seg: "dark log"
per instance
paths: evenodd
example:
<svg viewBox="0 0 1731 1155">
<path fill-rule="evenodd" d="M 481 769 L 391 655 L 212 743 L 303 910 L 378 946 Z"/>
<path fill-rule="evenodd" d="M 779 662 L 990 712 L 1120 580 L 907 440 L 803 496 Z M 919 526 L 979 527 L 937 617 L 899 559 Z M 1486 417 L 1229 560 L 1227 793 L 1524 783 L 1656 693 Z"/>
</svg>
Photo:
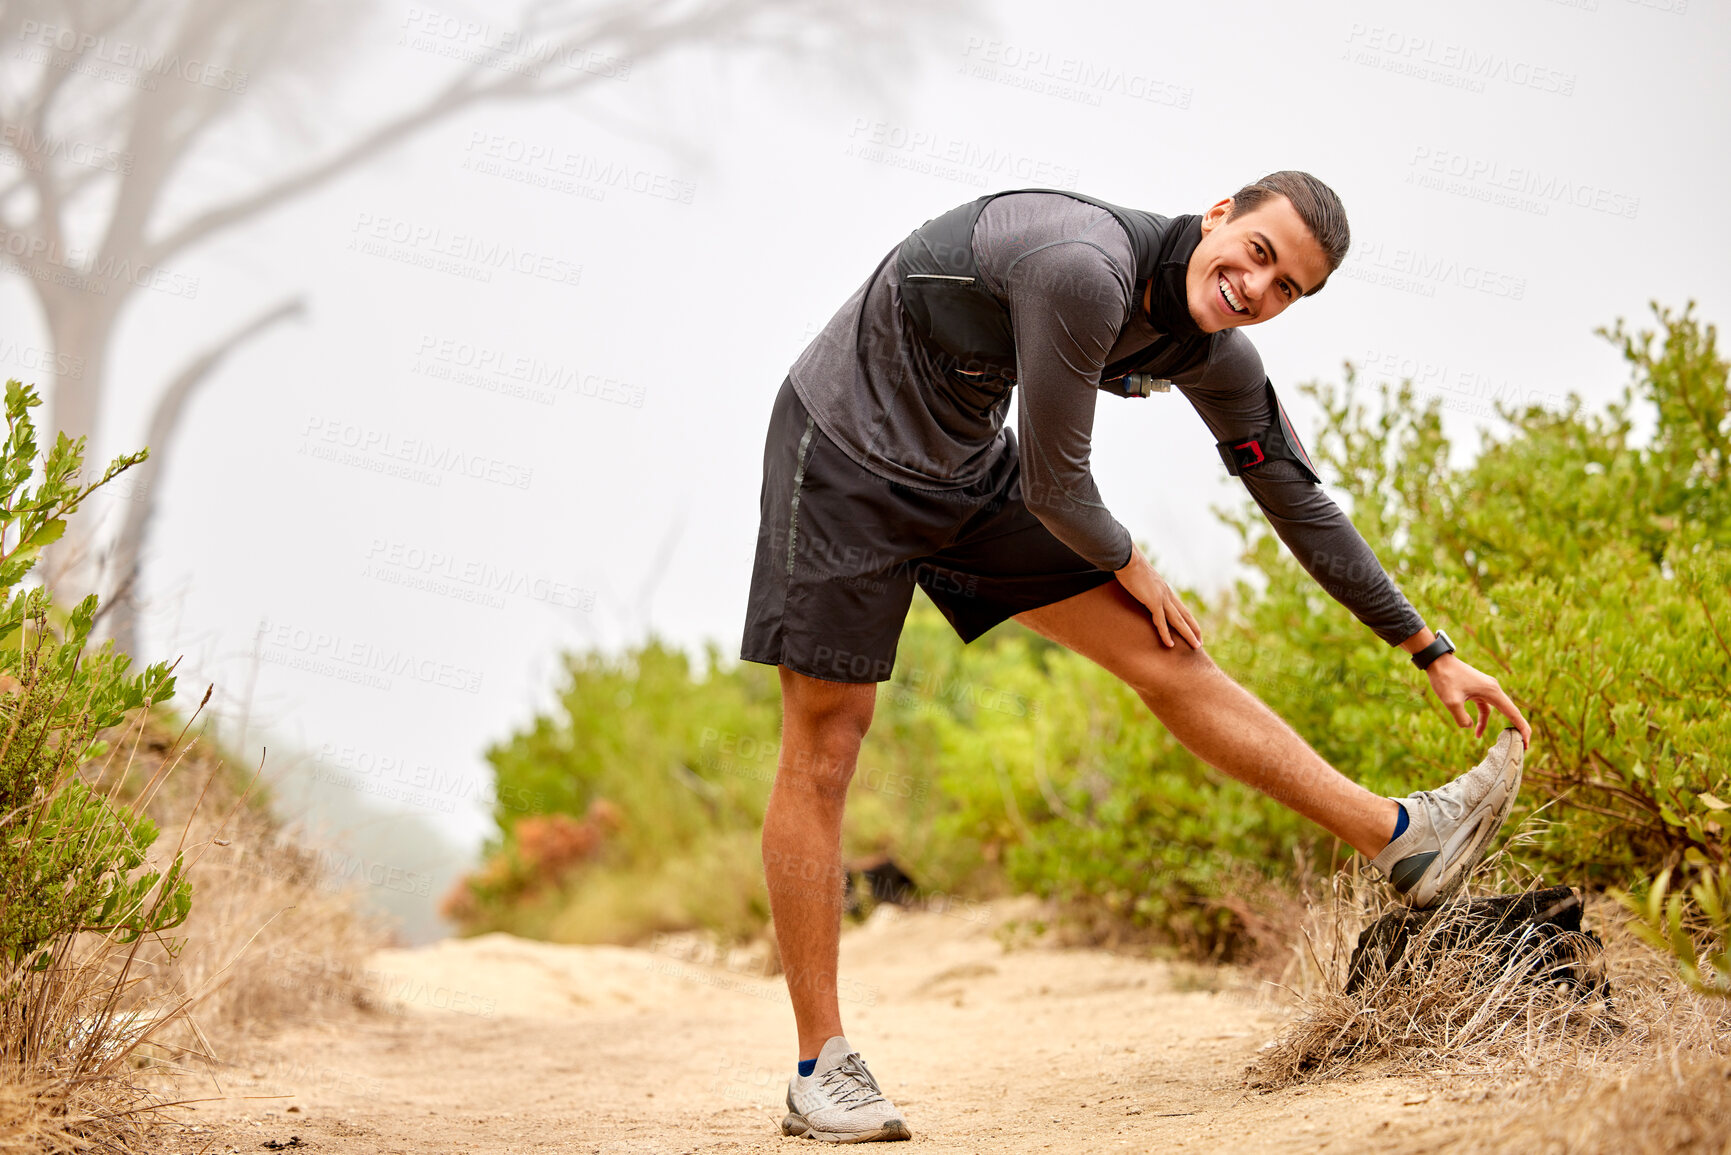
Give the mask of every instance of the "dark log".
<svg viewBox="0 0 1731 1155">
<path fill-rule="evenodd" d="M 1528 972 L 1534 982 L 1565 982 L 1583 994 L 1609 994 L 1601 969 L 1589 964 L 1603 947 L 1597 934 L 1582 931 L 1582 897 L 1574 888 L 1559 886 L 1525 893 L 1459 900 L 1426 910 L 1392 911 L 1361 931 L 1350 963 L 1346 994 L 1355 993 L 1373 974 L 1393 972 L 1400 965 L 1416 966 L 1451 950 L 1495 945 L 1496 972 L 1515 961 L 1533 960 Z M 1432 921 L 1446 914 L 1448 920 L 1433 936 L 1420 935 Z M 1409 957 L 1408 946 L 1421 941 Z"/>
<path fill-rule="evenodd" d="M 913 879 L 893 860 L 886 855 L 877 855 L 849 862 L 846 874 L 845 908 L 848 915 L 858 917 L 867 907 L 866 896 L 870 896 L 871 905 L 886 902 L 905 907 L 916 906 L 920 896 Z"/>
</svg>

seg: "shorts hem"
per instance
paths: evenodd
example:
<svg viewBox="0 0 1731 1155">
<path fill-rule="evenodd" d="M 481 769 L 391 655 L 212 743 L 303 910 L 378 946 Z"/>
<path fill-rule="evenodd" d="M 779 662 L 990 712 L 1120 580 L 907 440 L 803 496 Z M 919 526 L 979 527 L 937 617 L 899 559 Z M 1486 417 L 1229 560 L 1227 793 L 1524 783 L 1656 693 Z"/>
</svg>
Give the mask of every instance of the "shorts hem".
<svg viewBox="0 0 1731 1155">
<path fill-rule="evenodd" d="M 862 678 L 858 679 L 815 673 L 781 657 L 753 657 L 743 651 L 740 655 L 740 660 L 753 663 L 784 667 L 793 672 L 812 679 L 838 684 L 857 685 L 874 685 L 890 681 L 893 675 L 893 660 L 891 664 L 891 671 L 878 678 Z"/>
<path fill-rule="evenodd" d="M 1003 623 L 1012 619 L 1018 614 L 1058 603 L 1100 587 L 1115 579 L 1115 573 L 1101 570 L 1097 575 L 1084 575 L 1075 579 L 1075 588 L 1066 590 L 1053 597 L 1043 598 L 1026 605 L 1013 606 L 1000 604 L 997 608 L 1004 612 L 988 621 L 983 617 L 959 620 L 951 613 L 949 604 L 933 599 L 963 643 L 968 645 Z"/>
</svg>

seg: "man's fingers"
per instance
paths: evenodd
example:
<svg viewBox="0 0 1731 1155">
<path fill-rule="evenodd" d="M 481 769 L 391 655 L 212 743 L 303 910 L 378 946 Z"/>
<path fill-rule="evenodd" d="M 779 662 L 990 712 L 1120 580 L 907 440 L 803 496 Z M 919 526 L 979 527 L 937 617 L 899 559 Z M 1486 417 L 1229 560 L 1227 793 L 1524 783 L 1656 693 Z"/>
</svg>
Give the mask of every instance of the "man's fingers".
<svg viewBox="0 0 1731 1155">
<path fill-rule="evenodd" d="M 1482 737 L 1485 731 L 1489 713 L 1489 708 L 1483 700 L 1475 701 L 1478 713 L 1475 731 L 1475 737 Z"/>
<path fill-rule="evenodd" d="M 1151 615 L 1158 634 L 1164 646 L 1171 648 L 1174 644 L 1171 638 L 1164 608 L 1163 606 L 1161 610 Z"/>
<path fill-rule="evenodd" d="M 1199 621 L 1186 605 L 1180 604 L 1181 610 L 1192 631 L 1193 643 L 1197 648 L 1201 648 L 1202 638 L 1202 631 Z"/>
<path fill-rule="evenodd" d="M 1491 704 L 1513 723 L 1523 740 L 1523 745 L 1530 746 L 1531 727 L 1507 694 L 1499 685 L 1490 697 Z"/>
<path fill-rule="evenodd" d="M 1194 619 L 1183 605 L 1174 598 L 1168 609 L 1168 619 L 1176 631 L 1194 649 L 1201 649 L 1200 631 Z"/>
<path fill-rule="evenodd" d="M 1460 701 L 1444 703 L 1460 727 L 1465 729 L 1473 724 L 1464 700 Z"/>
</svg>

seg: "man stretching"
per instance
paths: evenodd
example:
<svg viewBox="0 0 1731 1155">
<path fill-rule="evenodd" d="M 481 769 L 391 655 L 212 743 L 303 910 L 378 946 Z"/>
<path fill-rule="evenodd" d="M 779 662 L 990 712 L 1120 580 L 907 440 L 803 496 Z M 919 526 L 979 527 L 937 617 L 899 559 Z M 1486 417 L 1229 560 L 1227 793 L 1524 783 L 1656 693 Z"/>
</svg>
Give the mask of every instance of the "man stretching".
<svg viewBox="0 0 1731 1155">
<path fill-rule="evenodd" d="M 1497 682 L 1456 657 L 1446 635 L 1432 633 L 1325 490 L 1283 412 L 1243 327 L 1267 321 L 1323 286 L 1350 244 L 1344 209 L 1331 189 L 1305 172 L 1277 171 L 1196 215 L 1165 217 L 1068 192 L 1029 190 L 987 196 L 927 222 L 887 256 L 795 363 L 774 404 L 765 451 L 760 530 L 741 657 L 779 666 L 783 701 L 782 747 L 762 838 L 772 916 L 798 1028 L 799 1070 L 790 1082 L 784 1133 L 842 1142 L 909 1138 L 908 1127 L 843 1034 L 836 991 L 842 893 L 839 854 L 845 792 L 917 583 L 967 642 L 1010 617 L 1121 677 L 1184 746 L 1207 763 L 1278 800 L 1362 852 L 1411 905 L 1429 906 L 1449 894 L 1482 857 L 1513 802 L 1530 727 Z M 1333 769 L 1269 709 L 1210 662 L 1195 618 L 1103 504 L 1088 466 L 1095 402 L 1101 391 L 1134 396 L 1177 386 L 1214 433 L 1222 456 L 1307 572 L 1382 639 L 1410 653 L 1454 718 L 1482 735 L 1492 707 L 1512 721 L 1481 765 L 1439 789 L 1396 800 L 1375 795 Z M 1013 398 L 1021 437 L 1004 425 Z"/>
</svg>

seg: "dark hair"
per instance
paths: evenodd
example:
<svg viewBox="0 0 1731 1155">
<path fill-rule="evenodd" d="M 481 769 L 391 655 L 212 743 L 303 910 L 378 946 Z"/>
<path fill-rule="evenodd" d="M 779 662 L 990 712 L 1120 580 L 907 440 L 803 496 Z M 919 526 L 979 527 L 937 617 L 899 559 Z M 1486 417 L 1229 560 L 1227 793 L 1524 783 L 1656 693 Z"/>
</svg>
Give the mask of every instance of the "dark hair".
<svg viewBox="0 0 1731 1155">
<path fill-rule="evenodd" d="M 1253 210 L 1275 196 L 1282 196 L 1290 203 L 1323 251 L 1331 274 L 1341 264 L 1350 246 L 1350 233 L 1344 206 L 1332 189 L 1311 174 L 1296 170 L 1282 170 L 1270 174 L 1243 188 L 1233 195 L 1233 206 L 1226 217 L 1228 221 Z M 1327 281 L 1326 277 L 1305 296 L 1318 293 Z"/>
</svg>

